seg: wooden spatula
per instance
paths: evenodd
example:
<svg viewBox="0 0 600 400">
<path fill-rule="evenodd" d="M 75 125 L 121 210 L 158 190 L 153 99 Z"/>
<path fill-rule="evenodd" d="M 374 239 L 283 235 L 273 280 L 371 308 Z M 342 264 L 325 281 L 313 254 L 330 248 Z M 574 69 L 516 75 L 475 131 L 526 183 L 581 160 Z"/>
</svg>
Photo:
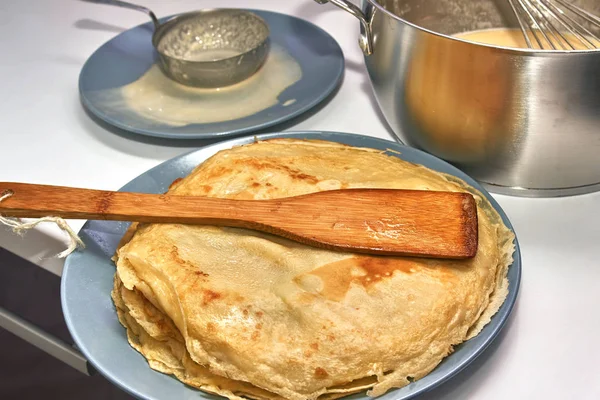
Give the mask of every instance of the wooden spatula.
<svg viewBox="0 0 600 400">
<path fill-rule="evenodd" d="M 477 210 L 475 200 L 470 194 L 463 193 L 384 189 L 353 189 L 335 190 L 273 200 L 243 200 L 118 192 L 18 183 L 0 183 L 0 195 L 10 193 L 0 204 L 0 214 L 9 217 L 31 217 L 55 216 L 64 218 L 214 225 L 248 228 L 273 234 L 317 247 L 363 253 L 461 259 L 473 257 L 477 252 L 478 237 Z"/>
</svg>

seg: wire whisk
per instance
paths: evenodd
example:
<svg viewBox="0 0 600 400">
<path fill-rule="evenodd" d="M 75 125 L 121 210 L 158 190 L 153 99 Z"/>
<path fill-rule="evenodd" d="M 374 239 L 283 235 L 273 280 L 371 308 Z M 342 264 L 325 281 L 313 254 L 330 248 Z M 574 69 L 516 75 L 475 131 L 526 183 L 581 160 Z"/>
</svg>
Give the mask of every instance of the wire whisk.
<svg viewBox="0 0 600 400">
<path fill-rule="evenodd" d="M 600 37 L 592 31 L 600 27 L 600 17 L 564 0 L 508 0 L 515 15 L 528 47 L 534 49 L 563 50 L 571 50 L 600 49 Z"/>
</svg>

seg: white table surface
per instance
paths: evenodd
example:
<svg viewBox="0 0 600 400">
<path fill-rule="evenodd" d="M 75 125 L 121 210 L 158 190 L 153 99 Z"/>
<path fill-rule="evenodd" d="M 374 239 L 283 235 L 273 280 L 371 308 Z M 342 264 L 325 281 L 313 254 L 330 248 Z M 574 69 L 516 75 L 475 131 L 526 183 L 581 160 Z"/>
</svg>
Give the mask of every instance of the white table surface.
<svg viewBox="0 0 600 400">
<path fill-rule="evenodd" d="M 18 181 L 115 190 L 158 163 L 203 145 L 202 141 L 184 142 L 150 139 L 106 130 L 95 123 L 85 114 L 79 101 L 77 84 L 79 72 L 85 61 L 98 47 L 118 33 L 148 20 L 142 13 L 72 0 L 23 0 L 0 2 L 0 181 Z M 526 199 L 495 195 L 514 225 L 522 248 L 523 278 L 518 303 L 503 333 L 487 352 L 459 376 L 421 398 L 426 399 L 600 399 L 600 193 L 559 199 Z M 337 95 L 317 112 L 286 125 L 269 129 L 272 133 L 283 130 L 329 130 L 358 133 L 391 139 L 390 131 L 376 107 L 357 41 L 358 23 L 354 18 L 331 5 L 320 6 L 310 0 L 193 0 L 138 0 L 161 16 L 201 8 L 220 7 L 249 7 L 283 12 L 309 20 L 328 31 L 342 46 L 346 59 L 345 79 Z M 65 248 L 66 238 L 56 227 L 44 226 L 19 237 L 0 227 L 0 245 L 60 275 L 62 261 L 52 257 Z M 79 229 L 84 221 L 71 221 L 72 228 Z"/>
</svg>

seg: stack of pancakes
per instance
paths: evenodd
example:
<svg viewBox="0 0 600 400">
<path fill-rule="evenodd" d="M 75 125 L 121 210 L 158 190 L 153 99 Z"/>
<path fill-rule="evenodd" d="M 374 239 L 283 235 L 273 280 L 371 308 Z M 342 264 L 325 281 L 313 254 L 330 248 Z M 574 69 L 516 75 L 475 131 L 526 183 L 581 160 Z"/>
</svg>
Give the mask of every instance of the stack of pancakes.
<svg viewBox="0 0 600 400">
<path fill-rule="evenodd" d="M 352 147 L 330 142 L 275 139 L 221 151 L 196 168 L 189 176 L 171 185 L 169 195 L 194 195 L 241 199 L 271 199 L 342 188 L 391 188 L 471 192 L 478 203 L 479 245 L 477 256 L 468 260 L 447 260 L 369 256 L 318 249 L 274 236 L 244 229 L 170 224 L 133 225 L 114 258 L 117 265 L 113 295 L 120 322 L 126 327 L 130 344 L 144 355 L 153 369 L 167 373 L 192 386 L 233 399 L 328 399 L 368 389 L 373 397 L 427 375 L 458 344 L 478 334 L 502 304 L 508 292 L 507 268 L 512 263 L 513 235 L 484 196 L 461 181 L 375 150 Z"/>
</svg>

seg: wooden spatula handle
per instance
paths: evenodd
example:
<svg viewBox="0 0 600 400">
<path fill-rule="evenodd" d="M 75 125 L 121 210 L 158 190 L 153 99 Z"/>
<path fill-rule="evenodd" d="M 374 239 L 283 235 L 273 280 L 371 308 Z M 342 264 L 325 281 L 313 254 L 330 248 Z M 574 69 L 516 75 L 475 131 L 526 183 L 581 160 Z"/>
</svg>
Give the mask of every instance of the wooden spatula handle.
<svg viewBox="0 0 600 400">
<path fill-rule="evenodd" d="M 259 212 L 263 209 L 268 212 L 268 207 L 262 202 L 252 202 L 202 197 L 175 196 L 85 189 L 68 187 L 18 183 L 0 183 L 0 195 L 6 191 L 12 192 L 12 196 L 0 203 L 0 213 L 6 216 L 35 218 L 46 216 L 56 216 L 68 219 L 84 219 L 168 223 L 204 224 L 225 225 L 239 219 L 247 219 L 245 212 Z M 253 203 L 251 209 L 243 207 L 249 203 Z"/>
</svg>

